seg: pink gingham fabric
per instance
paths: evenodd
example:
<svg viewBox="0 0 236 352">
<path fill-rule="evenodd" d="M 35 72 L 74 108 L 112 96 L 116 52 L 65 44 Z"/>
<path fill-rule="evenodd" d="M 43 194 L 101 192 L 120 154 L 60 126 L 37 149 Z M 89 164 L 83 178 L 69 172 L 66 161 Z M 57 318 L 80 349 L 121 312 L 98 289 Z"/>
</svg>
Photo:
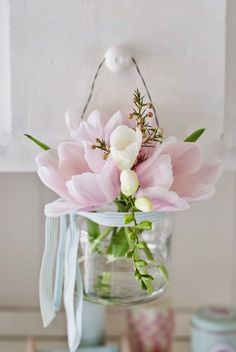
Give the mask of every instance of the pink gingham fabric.
<svg viewBox="0 0 236 352">
<path fill-rule="evenodd" d="M 151 307 L 149 308 L 145 307 L 140 309 L 136 307 L 136 309 L 133 309 L 128 312 L 128 322 L 129 334 L 132 344 L 133 351 L 138 352 L 170 352 L 172 348 L 173 333 L 174 327 L 174 316 L 172 308 L 162 307 Z"/>
</svg>

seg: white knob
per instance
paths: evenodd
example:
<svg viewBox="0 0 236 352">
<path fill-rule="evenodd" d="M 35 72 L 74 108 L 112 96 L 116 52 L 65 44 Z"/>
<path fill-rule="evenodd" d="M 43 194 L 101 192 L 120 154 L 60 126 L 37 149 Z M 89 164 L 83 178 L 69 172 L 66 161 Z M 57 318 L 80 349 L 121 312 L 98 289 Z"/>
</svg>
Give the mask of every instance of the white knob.
<svg viewBox="0 0 236 352">
<path fill-rule="evenodd" d="M 105 56 L 105 61 L 107 68 L 113 72 L 120 72 L 125 70 L 129 68 L 132 62 L 132 56 L 130 52 L 126 47 L 120 46 L 113 46 L 106 51 Z"/>
</svg>

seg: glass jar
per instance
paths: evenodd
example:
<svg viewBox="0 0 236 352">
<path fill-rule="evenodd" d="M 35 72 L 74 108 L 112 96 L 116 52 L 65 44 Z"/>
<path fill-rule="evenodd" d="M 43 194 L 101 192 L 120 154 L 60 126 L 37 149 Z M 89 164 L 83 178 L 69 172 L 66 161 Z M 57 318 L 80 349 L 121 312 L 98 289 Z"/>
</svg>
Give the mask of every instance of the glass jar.
<svg viewBox="0 0 236 352">
<path fill-rule="evenodd" d="M 83 279 L 84 295 L 84 299 L 91 302 L 109 305 L 129 305 L 147 302 L 155 299 L 161 296 L 165 291 L 168 285 L 168 262 L 170 258 L 170 252 L 172 225 L 169 215 L 162 214 L 157 222 L 152 222 L 152 229 L 148 231 L 141 231 L 138 237 L 139 243 L 146 243 L 152 257 L 148 256 L 145 248 L 138 251 L 138 260 L 145 263 L 145 267 L 140 269 L 143 275 L 152 276 L 152 292 L 141 286 L 140 279 L 137 278 L 137 273 L 134 266 L 134 259 L 129 257 L 129 241 L 127 238 L 127 227 L 107 226 L 102 226 L 91 220 L 84 219 L 80 227 L 80 241 L 79 260 Z M 96 240 L 99 238 L 104 240 Z"/>
</svg>

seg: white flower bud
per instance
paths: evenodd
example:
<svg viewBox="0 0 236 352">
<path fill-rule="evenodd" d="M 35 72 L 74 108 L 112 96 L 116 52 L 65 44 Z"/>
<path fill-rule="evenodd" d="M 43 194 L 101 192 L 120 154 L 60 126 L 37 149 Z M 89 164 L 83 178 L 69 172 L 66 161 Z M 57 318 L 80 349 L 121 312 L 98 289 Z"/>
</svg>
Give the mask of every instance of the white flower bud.
<svg viewBox="0 0 236 352">
<path fill-rule="evenodd" d="M 137 190 L 139 186 L 139 182 L 137 174 L 134 171 L 130 170 L 123 170 L 120 175 L 121 186 L 121 190 L 124 195 L 129 196 L 135 193 Z"/>
<path fill-rule="evenodd" d="M 138 197 L 135 201 L 135 207 L 139 210 L 143 212 L 149 212 L 153 210 L 153 204 L 149 197 L 143 196 Z"/>
<path fill-rule="evenodd" d="M 142 141 L 142 135 L 141 131 L 137 127 L 136 132 L 132 129 L 125 125 L 120 125 L 113 131 L 110 137 L 110 152 L 113 159 L 117 166 L 120 170 L 124 170 L 131 169 L 137 157 L 141 147 Z"/>
</svg>

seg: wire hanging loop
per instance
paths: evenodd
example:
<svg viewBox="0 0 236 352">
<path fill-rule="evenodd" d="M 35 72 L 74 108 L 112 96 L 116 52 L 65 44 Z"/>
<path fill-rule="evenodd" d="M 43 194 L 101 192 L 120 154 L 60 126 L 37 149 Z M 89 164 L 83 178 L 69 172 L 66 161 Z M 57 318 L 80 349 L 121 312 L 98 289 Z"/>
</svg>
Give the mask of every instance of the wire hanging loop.
<svg viewBox="0 0 236 352">
<path fill-rule="evenodd" d="M 97 79 L 99 72 L 101 69 L 105 61 L 105 57 L 99 65 L 95 74 L 91 87 L 89 95 L 86 103 L 82 112 L 81 119 L 81 120 L 83 119 L 88 106 L 90 101 L 91 100 L 94 89 L 95 83 Z"/>
<path fill-rule="evenodd" d="M 132 56 L 132 61 L 134 64 L 137 72 L 142 82 L 145 89 L 150 102 L 151 103 L 153 108 L 154 116 L 157 126 L 158 127 L 159 127 L 159 123 L 156 110 L 153 103 L 150 93 L 147 87 L 146 83 L 142 74 L 135 59 Z M 91 99 L 93 94 L 95 83 L 98 77 L 98 75 L 105 61 L 105 58 L 104 58 L 99 65 L 97 69 L 94 77 L 92 83 L 89 95 L 86 103 L 83 109 L 81 117 L 81 121 L 83 119 L 86 112 Z"/>
</svg>

